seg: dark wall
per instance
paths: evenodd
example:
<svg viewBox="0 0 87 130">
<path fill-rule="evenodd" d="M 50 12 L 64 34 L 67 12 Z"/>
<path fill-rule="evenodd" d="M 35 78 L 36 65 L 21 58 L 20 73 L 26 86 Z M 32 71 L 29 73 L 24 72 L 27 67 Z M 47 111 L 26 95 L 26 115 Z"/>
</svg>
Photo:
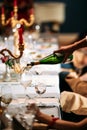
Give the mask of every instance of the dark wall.
<svg viewBox="0 0 87 130">
<path fill-rule="evenodd" d="M 60 32 L 81 32 L 85 30 L 86 30 L 87 26 L 87 0 L 33 0 L 36 2 L 64 2 L 66 5 L 66 19 L 63 25 L 61 25 Z"/>
</svg>

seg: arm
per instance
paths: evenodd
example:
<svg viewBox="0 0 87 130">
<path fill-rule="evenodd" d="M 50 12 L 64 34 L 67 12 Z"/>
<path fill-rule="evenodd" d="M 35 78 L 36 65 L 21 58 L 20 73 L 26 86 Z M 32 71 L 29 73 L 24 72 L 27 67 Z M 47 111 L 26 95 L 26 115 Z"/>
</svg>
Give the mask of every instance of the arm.
<svg viewBox="0 0 87 130">
<path fill-rule="evenodd" d="M 58 130 L 65 130 L 63 129 L 70 130 L 85 130 L 83 129 L 86 124 L 87 126 L 87 119 L 85 119 L 82 121 L 77 123 L 73 122 L 66 121 L 59 119 L 55 120 L 53 123 L 53 125 L 52 123 L 53 119 L 53 117 L 48 115 L 41 112 L 38 107 L 37 108 L 35 104 L 30 104 L 32 105 L 28 108 L 32 108 L 32 107 L 36 109 L 34 109 L 36 112 L 36 118 L 37 118 L 40 123 L 41 121 L 41 125 L 38 126 L 44 126 L 44 130 L 46 130 L 48 125 L 51 124 L 52 124 L 52 126 L 52 128 L 56 128 Z M 42 125 L 42 123 L 46 124 L 47 125 Z M 40 127 L 37 127 L 38 130 L 39 130 Z"/>
<path fill-rule="evenodd" d="M 86 37 L 79 41 L 74 43 L 74 44 L 69 45 L 62 47 L 58 50 L 55 50 L 54 53 L 61 53 L 65 55 L 64 60 L 63 62 L 67 61 L 66 60 L 69 56 L 70 55 L 76 50 L 84 47 L 87 47 L 87 35 Z"/>
<path fill-rule="evenodd" d="M 82 121 L 77 123 L 66 121 L 59 119 L 57 120 L 56 120 L 53 126 L 52 127 L 52 128 L 56 128 L 58 130 L 65 130 L 63 129 L 70 130 L 84 130 L 84 126 L 87 125 L 87 119 L 85 119 Z M 38 120 L 46 124 L 50 124 L 51 121 L 52 123 L 52 117 L 39 111 L 39 112 L 36 116 Z"/>
</svg>

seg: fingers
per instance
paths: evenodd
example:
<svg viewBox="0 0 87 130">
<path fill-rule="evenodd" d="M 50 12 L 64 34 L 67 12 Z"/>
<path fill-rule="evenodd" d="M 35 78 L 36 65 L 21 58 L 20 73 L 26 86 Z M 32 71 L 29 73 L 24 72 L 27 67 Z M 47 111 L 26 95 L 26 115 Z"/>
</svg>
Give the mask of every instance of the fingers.
<svg viewBox="0 0 87 130">
<path fill-rule="evenodd" d="M 57 50 L 53 52 L 54 54 L 59 52 L 59 50 Z"/>
<path fill-rule="evenodd" d="M 58 53 L 63 53 L 63 50 L 61 49 L 59 50 L 55 50 L 53 53 L 53 54 Z"/>
<path fill-rule="evenodd" d="M 67 48 L 65 46 L 63 47 L 62 47 L 58 50 L 56 50 L 52 53 L 56 54 L 54 53 L 60 53 L 65 54 L 63 53 L 67 52 Z"/>
<path fill-rule="evenodd" d="M 27 105 L 27 109 L 30 110 L 37 112 L 38 108 L 36 104 L 34 103 L 29 104 Z"/>
<path fill-rule="evenodd" d="M 65 63 L 67 59 L 69 56 L 69 55 L 70 54 L 66 53 L 64 58 L 63 63 Z"/>
</svg>

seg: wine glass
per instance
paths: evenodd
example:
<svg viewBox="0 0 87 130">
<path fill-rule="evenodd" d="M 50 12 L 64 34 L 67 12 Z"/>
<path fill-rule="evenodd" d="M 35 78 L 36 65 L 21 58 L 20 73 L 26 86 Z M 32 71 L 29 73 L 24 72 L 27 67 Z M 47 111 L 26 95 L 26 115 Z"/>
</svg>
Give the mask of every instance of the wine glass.
<svg viewBox="0 0 87 130">
<path fill-rule="evenodd" d="M 8 108 L 8 106 L 11 102 L 12 101 L 12 91 L 11 91 L 11 86 L 10 85 L 3 86 L 1 87 L 1 105 L 4 113 L 6 117 L 6 114 L 7 114 L 7 108 Z M 11 118 L 8 118 L 8 127 L 10 127 L 12 125 L 12 121 Z M 9 117 L 11 116 L 8 113 Z M 9 125 L 10 125 L 10 126 Z M 10 129 L 9 130 L 10 130 Z"/>
<path fill-rule="evenodd" d="M 35 85 L 35 90 L 36 92 L 39 96 L 40 99 L 42 97 L 40 96 L 46 92 L 46 85 L 43 83 L 39 83 Z M 40 100 L 39 105 L 43 105 L 43 104 Z"/>
<path fill-rule="evenodd" d="M 20 113 L 19 113 L 21 120 L 21 122 L 23 126 L 26 130 L 32 130 L 32 128 L 35 116 L 37 108 L 37 105 L 34 103 L 30 104 L 32 103 L 28 103 L 27 106 L 22 106 L 20 109 Z"/>
<path fill-rule="evenodd" d="M 12 95 L 11 86 L 9 85 L 5 85 L 7 86 L 2 86 L 1 89 L 1 100 L 3 107 L 7 108 L 10 103 L 11 103 L 12 99 Z"/>
<path fill-rule="evenodd" d="M 29 70 L 25 69 L 23 73 L 21 74 L 20 79 L 20 83 L 24 88 L 25 93 L 24 91 L 25 98 L 25 102 L 26 104 L 26 100 L 28 96 L 26 95 L 28 95 L 27 92 L 27 87 L 31 86 L 32 82 L 32 74 L 33 73 L 29 72 Z"/>
<path fill-rule="evenodd" d="M 11 104 L 7 107 L 6 111 L 5 116 L 8 120 L 8 126 L 3 130 L 13 130 L 13 122 L 12 124 L 13 120 L 13 117 L 17 115 L 19 112 L 19 107 L 13 104 Z"/>
</svg>

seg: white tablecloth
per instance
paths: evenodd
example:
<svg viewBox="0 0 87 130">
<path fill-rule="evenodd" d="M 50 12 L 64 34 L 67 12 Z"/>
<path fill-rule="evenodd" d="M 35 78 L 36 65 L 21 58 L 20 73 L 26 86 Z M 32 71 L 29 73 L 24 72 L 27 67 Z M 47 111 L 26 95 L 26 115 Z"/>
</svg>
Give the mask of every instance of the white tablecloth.
<svg viewBox="0 0 87 130">
<path fill-rule="evenodd" d="M 32 71 L 36 72 L 34 71 L 36 71 L 40 73 L 40 75 L 33 75 L 32 77 L 32 81 L 33 83 L 38 82 L 44 83 L 46 86 L 46 92 L 41 96 L 44 97 L 58 97 L 60 93 L 59 86 L 59 78 L 58 73 L 60 70 L 60 65 L 56 64 L 57 65 L 38 65 L 32 68 Z M 20 86 L 20 82 L 0 82 L 0 88 L 5 85 L 11 85 L 12 87 L 12 94 L 16 94 L 20 96 L 23 95 L 24 95 L 24 88 L 21 84 Z M 28 87 L 27 90 L 27 94 L 31 96 L 37 96 L 36 91 L 35 93 L 35 88 L 33 87 Z"/>
<path fill-rule="evenodd" d="M 54 64 L 56 65 L 39 65 L 33 66 L 31 70 L 32 70 L 33 73 L 37 72 L 40 74 L 38 75 L 33 74 L 35 75 L 33 76 L 32 77 L 33 84 L 34 83 L 38 81 L 42 82 L 43 84 L 44 82 L 47 88 L 46 91 L 42 96 L 47 97 L 58 97 L 59 93 L 60 95 L 59 84 L 59 78 L 58 74 L 60 71 L 60 65 L 58 64 Z M 40 43 L 35 44 L 38 46 L 35 46 L 37 51 L 38 51 L 39 54 L 41 54 L 41 56 L 47 55 L 52 53 L 54 50 L 58 49 L 58 43 L 54 42 L 52 43 L 48 42 L 44 42 L 44 41 Z M 23 86 L 20 85 L 20 82 L 6 82 L 0 81 L 0 88 L 4 85 L 9 85 L 9 83 L 12 87 L 12 92 L 13 94 L 22 95 L 24 94 L 24 90 Z M 28 87 L 27 89 L 27 93 L 30 95 L 35 96 L 37 95 L 35 91 L 35 88 L 33 87 Z M 2 76 L 2 73 L 5 72 L 5 64 L 0 63 L 0 76 Z M 28 56 L 27 59 L 30 55 L 30 53 L 29 52 L 33 50 L 28 51 L 30 50 L 27 50 L 26 50 L 28 48 L 24 49 L 27 51 L 26 52 L 25 58 L 23 59 L 26 59 L 26 55 Z M 36 54 L 35 52 L 34 56 Z M 26 62 L 28 62 L 27 60 Z"/>
</svg>

